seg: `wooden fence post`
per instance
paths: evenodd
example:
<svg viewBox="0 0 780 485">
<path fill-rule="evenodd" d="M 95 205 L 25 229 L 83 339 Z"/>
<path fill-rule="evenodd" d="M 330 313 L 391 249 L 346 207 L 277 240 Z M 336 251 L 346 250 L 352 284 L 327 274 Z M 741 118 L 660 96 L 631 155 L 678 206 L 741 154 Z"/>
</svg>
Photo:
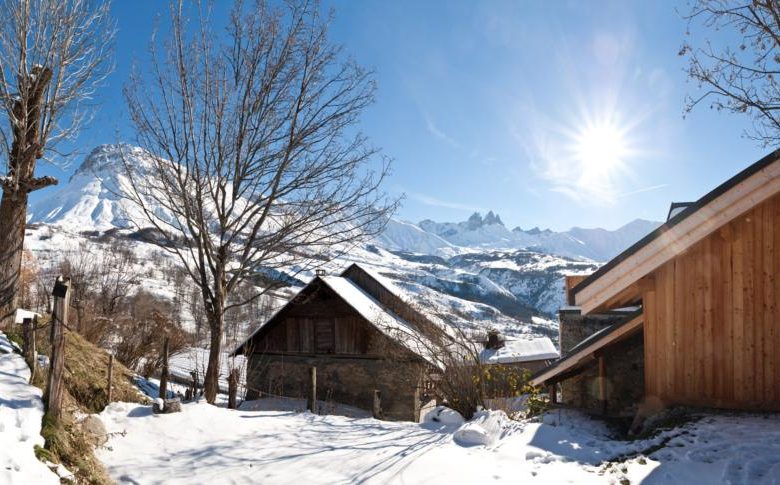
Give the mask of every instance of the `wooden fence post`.
<svg viewBox="0 0 780 485">
<path fill-rule="evenodd" d="M 160 381 L 159 393 L 159 397 L 163 399 L 167 399 L 167 386 L 169 375 L 169 364 L 168 360 L 169 348 L 169 338 L 166 336 L 163 343 L 162 358 L 162 369 Z"/>
<path fill-rule="evenodd" d="M 60 276 L 56 279 L 52 294 L 54 298 L 54 304 L 51 323 L 50 341 L 51 345 L 50 367 L 46 398 L 46 412 L 56 421 L 60 419 L 62 410 L 63 386 L 62 379 L 64 367 L 64 327 L 67 321 L 70 296 L 70 280 Z"/>
<path fill-rule="evenodd" d="M 23 327 L 24 347 L 23 351 L 25 360 L 30 368 L 30 382 L 33 382 L 35 375 L 37 366 L 36 363 L 36 352 L 35 327 L 37 323 L 36 319 L 25 318 L 23 321 Z"/>
<path fill-rule="evenodd" d="M 307 407 L 308 410 L 315 414 L 317 413 L 317 371 L 316 367 L 310 367 L 310 386 Z"/>
<path fill-rule="evenodd" d="M 112 403 L 112 392 L 113 370 L 113 360 L 114 358 L 113 354 L 109 354 L 108 371 L 108 377 L 107 398 L 108 404 Z"/>
<path fill-rule="evenodd" d="M 197 399 L 198 379 L 198 374 L 197 370 L 194 370 L 190 372 L 192 379 L 192 390 L 191 395 L 192 399 Z"/>
<path fill-rule="evenodd" d="M 373 393 L 373 403 L 372 414 L 375 419 L 383 419 L 383 412 L 381 406 L 381 391 L 375 389 Z"/>
<path fill-rule="evenodd" d="M 240 370 L 239 368 L 233 368 L 229 374 L 228 383 L 228 409 L 236 409 L 237 395 Z"/>
</svg>

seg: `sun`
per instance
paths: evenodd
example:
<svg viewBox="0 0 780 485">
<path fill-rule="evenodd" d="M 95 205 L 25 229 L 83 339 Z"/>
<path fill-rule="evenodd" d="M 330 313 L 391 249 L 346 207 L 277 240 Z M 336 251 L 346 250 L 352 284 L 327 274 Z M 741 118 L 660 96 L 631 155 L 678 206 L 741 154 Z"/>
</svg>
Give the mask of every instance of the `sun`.
<svg viewBox="0 0 780 485">
<path fill-rule="evenodd" d="M 581 165 L 582 172 L 591 176 L 602 177 L 607 176 L 621 169 L 629 152 L 627 145 L 625 134 L 618 126 L 612 123 L 596 123 L 585 126 L 575 137 L 574 156 Z"/>
</svg>

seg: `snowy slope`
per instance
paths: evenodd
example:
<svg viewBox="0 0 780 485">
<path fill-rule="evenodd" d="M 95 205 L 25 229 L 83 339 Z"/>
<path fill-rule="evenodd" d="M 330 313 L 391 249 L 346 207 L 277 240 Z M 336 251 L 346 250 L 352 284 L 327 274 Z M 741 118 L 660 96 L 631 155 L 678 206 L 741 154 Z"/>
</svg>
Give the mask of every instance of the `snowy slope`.
<svg viewBox="0 0 780 485">
<path fill-rule="evenodd" d="M 409 251 L 417 253 L 445 256 L 456 254 L 462 250 L 451 243 L 436 235 L 426 231 L 414 224 L 407 222 L 392 219 L 389 220 L 383 233 L 376 238 L 376 244 L 388 250 Z"/>
<path fill-rule="evenodd" d="M 22 357 L 14 353 L 6 336 L 0 331 L 0 484 L 59 484 L 59 477 L 35 457 L 34 446 L 44 446 L 44 440 L 40 433 L 43 414 L 43 404 L 41 398 L 41 390 L 29 384 L 30 370 Z"/>
<path fill-rule="evenodd" d="M 644 224 L 636 224 L 618 238 L 610 231 L 574 229 L 571 234 L 534 230 L 506 230 L 500 217 L 490 212 L 484 218 L 476 213 L 467 222 L 439 224 L 429 221 L 417 225 L 392 219 L 383 233 L 370 243 L 351 249 L 324 266 L 328 273 L 337 274 L 352 262 L 357 262 L 394 281 L 409 294 L 413 302 L 447 317 L 448 322 L 478 333 L 491 326 L 513 336 L 525 335 L 557 337 L 557 325 L 552 320 L 563 301 L 563 275 L 593 272 L 599 265 L 586 255 L 596 246 L 612 251 L 629 243 L 634 236 L 645 229 Z M 142 150 L 126 145 L 102 145 L 92 151 L 67 183 L 50 190 L 30 207 L 29 218 L 30 223 L 26 243 L 44 268 L 56 267 L 62 251 L 88 250 L 98 258 L 102 251 L 110 250 L 112 240 L 126 241 L 136 255 L 144 289 L 164 298 L 174 299 L 176 292 L 170 269 L 178 264 L 172 256 L 134 236 L 127 215 L 136 209 L 116 194 L 125 183 L 122 158 L 143 169 L 148 162 Z M 313 274 L 304 272 L 295 276 L 279 274 L 289 285 L 287 296 L 298 290 Z M 334 258 L 341 252 L 334 248 Z M 182 316 L 186 324 L 189 315 Z M 556 256 L 569 253 L 573 256 Z"/>
<path fill-rule="evenodd" d="M 76 232 L 93 230 L 104 231 L 116 228 L 127 228 L 131 227 L 128 215 L 136 212 L 134 207 L 120 196 L 120 189 L 126 182 L 122 157 L 126 157 L 127 161 L 137 166 L 145 165 L 143 150 L 127 145 L 101 145 L 94 149 L 66 183 L 30 205 L 28 212 L 28 224 L 43 223 Z"/>
</svg>

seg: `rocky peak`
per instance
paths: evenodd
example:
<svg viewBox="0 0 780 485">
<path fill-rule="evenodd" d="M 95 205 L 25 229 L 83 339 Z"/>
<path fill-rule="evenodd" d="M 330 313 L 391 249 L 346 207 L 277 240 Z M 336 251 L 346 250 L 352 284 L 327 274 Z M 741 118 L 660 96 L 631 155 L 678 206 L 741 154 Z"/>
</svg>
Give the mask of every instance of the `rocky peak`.
<svg viewBox="0 0 780 485">
<path fill-rule="evenodd" d="M 485 225 L 494 225 L 492 224 L 504 225 L 499 215 L 498 214 L 494 214 L 493 211 L 489 211 L 487 215 L 485 217 L 483 221 Z"/>
<path fill-rule="evenodd" d="M 475 230 L 483 226 L 483 218 L 479 212 L 474 212 L 469 218 L 466 222 L 467 230 Z"/>
<path fill-rule="evenodd" d="M 82 163 L 73 175 L 86 174 L 90 175 L 107 170 L 117 171 L 121 169 L 123 157 L 137 157 L 143 154 L 143 149 L 124 143 L 118 144 L 106 144 L 100 145 L 95 148 L 87 155 Z"/>
</svg>

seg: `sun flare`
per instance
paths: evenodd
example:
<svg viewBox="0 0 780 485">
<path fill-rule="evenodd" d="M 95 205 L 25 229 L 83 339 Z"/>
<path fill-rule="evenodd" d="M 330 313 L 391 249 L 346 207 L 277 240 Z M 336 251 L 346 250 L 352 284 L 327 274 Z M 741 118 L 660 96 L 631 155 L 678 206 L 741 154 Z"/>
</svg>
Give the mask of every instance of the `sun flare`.
<svg viewBox="0 0 780 485">
<path fill-rule="evenodd" d="M 616 125 L 608 123 L 600 123 L 588 126 L 581 130 L 575 141 L 575 156 L 582 166 L 584 172 L 590 171 L 602 176 L 607 175 L 620 168 L 628 154 L 627 145 L 624 134 Z"/>
</svg>

